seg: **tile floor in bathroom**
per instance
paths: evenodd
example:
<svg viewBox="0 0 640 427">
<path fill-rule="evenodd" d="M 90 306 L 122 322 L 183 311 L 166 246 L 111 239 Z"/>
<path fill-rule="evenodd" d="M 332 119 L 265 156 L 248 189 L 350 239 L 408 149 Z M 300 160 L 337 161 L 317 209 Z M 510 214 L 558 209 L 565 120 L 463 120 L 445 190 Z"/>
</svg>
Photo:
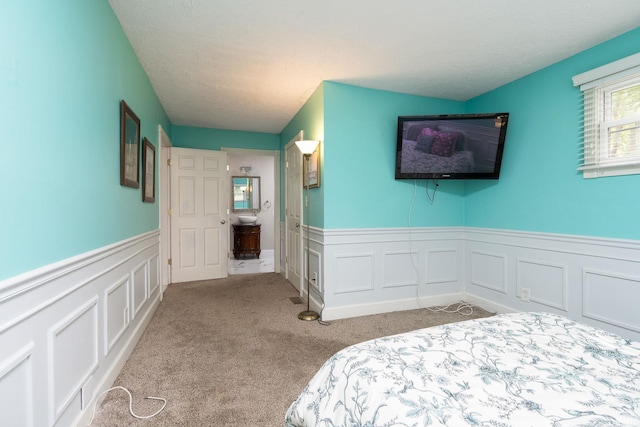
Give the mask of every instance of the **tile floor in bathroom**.
<svg viewBox="0 0 640 427">
<path fill-rule="evenodd" d="M 242 257 L 237 260 L 231 255 L 229 266 L 229 275 L 262 273 L 273 272 L 275 271 L 274 255 L 274 250 L 261 250 L 260 258 L 250 257 Z"/>
</svg>

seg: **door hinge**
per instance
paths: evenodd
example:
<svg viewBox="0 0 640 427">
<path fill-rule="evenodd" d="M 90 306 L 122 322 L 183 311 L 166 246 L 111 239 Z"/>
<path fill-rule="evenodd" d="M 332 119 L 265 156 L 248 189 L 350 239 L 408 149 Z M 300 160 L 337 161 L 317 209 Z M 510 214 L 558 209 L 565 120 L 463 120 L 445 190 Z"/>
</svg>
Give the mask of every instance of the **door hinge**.
<svg viewBox="0 0 640 427">
<path fill-rule="evenodd" d="M 167 212 L 168 216 L 171 216 L 172 214 L 172 210 L 170 209 L 169 208 Z"/>
<path fill-rule="evenodd" d="M 170 166 L 171 166 L 171 159 L 167 159 L 167 165 Z"/>
<path fill-rule="evenodd" d="M 172 265 L 172 260 L 170 257 L 168 260 L 168 265 Z"/>
</svg>

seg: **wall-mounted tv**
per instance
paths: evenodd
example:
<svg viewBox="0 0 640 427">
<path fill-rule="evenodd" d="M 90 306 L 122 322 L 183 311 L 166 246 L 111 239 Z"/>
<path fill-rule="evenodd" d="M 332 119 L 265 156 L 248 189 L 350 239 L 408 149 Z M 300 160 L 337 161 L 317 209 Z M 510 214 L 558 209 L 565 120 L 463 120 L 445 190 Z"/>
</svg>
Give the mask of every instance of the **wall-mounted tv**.
<svg viewBox="0 0 640 427">
<path fill-rule="evenodd" d="M 398 116 L 398 122 L 395 179 L 499 179 L 509 113 L 484 113 L 482 114 L 433 115 L 427 116 Z"/>
</svg>

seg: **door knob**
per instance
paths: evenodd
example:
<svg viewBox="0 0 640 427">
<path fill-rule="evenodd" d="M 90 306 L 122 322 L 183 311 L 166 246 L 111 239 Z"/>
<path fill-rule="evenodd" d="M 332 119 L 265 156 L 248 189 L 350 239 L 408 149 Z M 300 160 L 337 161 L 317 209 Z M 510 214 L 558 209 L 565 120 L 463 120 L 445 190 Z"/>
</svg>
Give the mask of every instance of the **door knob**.
<svg viewBox="0 0 640 427">
<path fill-rule="evenodd" d="M 227 222 L 224 220 L 225 219 L 221 220 L 221 224 L 225 224 Z"/>
<path fill-rule="evenodd" d="M 299 228 L 300 224 L 298 223 L 296 223 L 296 228 Z"/>
</svg>

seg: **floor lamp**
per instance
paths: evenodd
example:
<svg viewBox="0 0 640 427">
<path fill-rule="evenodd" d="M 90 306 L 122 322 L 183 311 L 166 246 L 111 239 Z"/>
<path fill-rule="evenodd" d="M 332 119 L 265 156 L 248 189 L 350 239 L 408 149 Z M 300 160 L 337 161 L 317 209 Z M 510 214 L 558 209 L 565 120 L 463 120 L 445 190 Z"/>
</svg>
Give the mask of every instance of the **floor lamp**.
<svg viewBox="0 0 640 427">
<path fill-rule="evenodd" d="M 302 177 L 306 184 L 306 209 L 305 216 L 307 233 L 306 237 L 307 245 L 307 266 L 306 270 L 307 280 L 307 309 L 298 314 L 298 319 L 310 321 L 319 319 L 319 314 L 318 313 L 310 309 L 310 262 L 309 243 L 310 239 L 309 230 L 310 225 L 309 204 L 309 188 L 310 184 L 308 175 L 310 170 L 310 158 L 320 141 L 308 140 L 295 141 L 298 148 L 299 148 L 303 155 L 306 166 L 306 176 Z"/>
</svg>

